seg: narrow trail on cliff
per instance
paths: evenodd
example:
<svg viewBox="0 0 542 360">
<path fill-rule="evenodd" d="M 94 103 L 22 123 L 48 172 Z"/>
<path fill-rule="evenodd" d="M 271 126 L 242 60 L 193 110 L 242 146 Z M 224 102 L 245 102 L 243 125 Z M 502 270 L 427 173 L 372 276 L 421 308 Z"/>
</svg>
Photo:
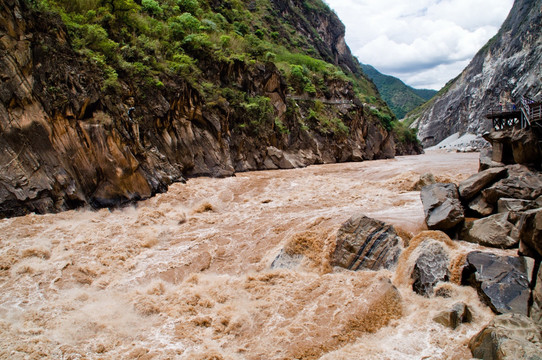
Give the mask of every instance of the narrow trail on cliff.
<svg viewBox="0 0 542 360">
<path fill-rule="evenodd" d="M 292 170 L 251 172 L 224 179 L 196 178 L 172 186 L 168 192 L 125 209 L 92 211 L 82 210 L 40 216 L 36 215 L 0 220 L 0 358 L 177 359 L 469 359 L 470 355 L 465 343 L 494 316 L 479 300 L 474 290 L 451 283 L 447 284 L 454 297 L 425 298 L 413 293 L 410 285 L 409 258 L 401 259 L 397 272 L 344 271 L 333 269 L 329 263 L 337 228 L 352 215 L 361 213 L 391 223 L 406 234 L 415 234 L 424 229 L 424 217 L 418 191 L 412 191 L 421 174 L 432 172 L 439 181 L 461 181 L 477 171 L 479 155 L 432 152 L 424 155 L 368 162 L 324 165 Z M 473 321 L 453 331 L 432 321 L 436 313 L 461 300 L 473 310 Z M 305 259 L 291 269 L 270 269 L 271 263 L 285 246 L 295 246 Z M 472 244 L 459 243 L 448 250 L 456 257 L 477 248 Z M 393 290 L 390 279 L 398 289 L 400 296 Z"/>
</svg>

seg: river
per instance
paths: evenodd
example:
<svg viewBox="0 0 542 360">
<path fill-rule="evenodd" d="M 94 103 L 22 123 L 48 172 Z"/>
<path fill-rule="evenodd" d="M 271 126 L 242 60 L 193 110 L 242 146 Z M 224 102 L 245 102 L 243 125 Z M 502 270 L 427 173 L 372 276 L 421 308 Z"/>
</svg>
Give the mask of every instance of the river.
<svg viewBox="0 0 542 360">
<path fill-rule="evenodd" d="M 470 359 L 467 341 L 493 317 L 491 311 L 481 303 L 473 289 L 450 283 L 452 298 L 437 297 L 427 298 L 412 293 L 407 259 L 401 259 L 403 265 L 395 272 L 348 271 L 331 268 L 329 261 L 337 228 L 351 216 L 360 213 L 391 223 L 407 238 L 424 230 L 423 209 L 414 185 L 422 173 L 431 172 L 441 182 L 459 182 L 477 171 L 479 154 L 431 152 L 424 155 L 357 163 L 319 165 L 301 169 L 243 173 L 225 179 L 199 178 L 172 185 L 168 192 L 124 209 L 91 211 L 87 209 L 47 215 L 36 215 L 0 220 L 0 358 L 7 359 L 332 359 Z M 459 301 L 467 303 L 473 313 L 473 321 L 454 330 L 443 327 L 432 320 L 435 314 Z M 271 264 L 284 246 L 297 246 L 304 259 L 291 269 L 270 269 Z M 450 256 L 462 256 L 477 246 L 457 241 Z M 390 295 L 390 279 L 398 289 L 400 297 Z"/>
</svg>

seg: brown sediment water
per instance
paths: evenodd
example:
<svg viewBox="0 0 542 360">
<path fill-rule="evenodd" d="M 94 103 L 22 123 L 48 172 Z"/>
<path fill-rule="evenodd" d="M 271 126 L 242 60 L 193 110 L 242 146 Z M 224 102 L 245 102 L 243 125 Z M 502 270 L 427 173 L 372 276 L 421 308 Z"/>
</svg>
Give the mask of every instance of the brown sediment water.
<svg viewBox="0 0 542 360">
<path fill-rule="evenodd" d="M 425 298 L 412 292 L 410 278 L 412 256 L 421 240 L 416 238 L 400 260 L 396 271 L 356 272 L 333 269 L 329 263 L 337 228 L 352 215 L 361 213 L 391 223 L 409 237 L 425 230 L 419 192 L 411 190 L 422 173 L 432 172 L 439 181 L 459 182 L 478 170 L 478 154 L 432 152 L 424 155 L 368 162 L 313 166 L 301 169 L 244 173 L 225 179 L 198 178 L 171 186 L 168 192 L 125 209 L 92 211 L 83 210 L 40 216 L 36 215 L 0 220 L 0 359 L 130 359 L 469 359 L 467 341 L 494 316 L 479 300 L 474 290 L 457 284 L 457 268 L 446 285 L 454 296 Z M 467 303 L 473 312 L 473 322 L 452 330 L 434 322 L 432 317 L 459 301 Z M 443 241 L 455 267 L 460 267 L 462 257 L 477 246 L 461 242 L 449 243 Z M 300 263 L 291 269 L 270 269 L 271 264 L 281 250 L 293 256 L 299 255 Z"/>
</svg>

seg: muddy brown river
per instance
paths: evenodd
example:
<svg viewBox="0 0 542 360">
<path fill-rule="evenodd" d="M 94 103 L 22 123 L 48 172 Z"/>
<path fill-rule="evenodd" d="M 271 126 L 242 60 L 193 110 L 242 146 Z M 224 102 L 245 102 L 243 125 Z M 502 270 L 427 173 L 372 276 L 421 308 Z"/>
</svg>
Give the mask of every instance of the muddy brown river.
<svg viewBox="0 0 542 360">
<path fill-rule="evenodd" d="M 242 173 L 226 179 L 198 178 L 172 185 L 168 192 L 124 209 L 95 211 L 83 210 L 47 215 L 36 215 L 0 220 L 0 359 L 398 359 L 470 359 L 467 341 L 493 317 L 491 311 L 481 303 L 473 289 L 452 283 L 445 284 L 454 296 L 425 298 L 412 292 L 410 278 L 412 251 L 404 252 L 396 271 L 366 271 L 352 272 L 331 267 L 328 261 L 335 245 L 335 234 L 340 225 L 353 215 L 361 213 L 391 223 L 407 238 L 424 230 L 423 211 L 418 192 L 412 190 L 420 175 L 430 171 L 441 182 L 459 182 L 478 170 L 478 154 L 431 152 L 423 155 L 368 162 L 312 166 L 304 169 Z M 432 321 L 438 313 L 459 301 L 467 303 L 473 313 L 473 321 L 452 330 Z M 290 269 L 271 269 L 270 265 L 285 246 L 295 247 L 304 260 Z M 456 241 L 448 250 L 452 258 L 459 258 L 477 246 Z M 390 293 L 390 281 L 398 288 L 400 297 Z"/>
</svg>

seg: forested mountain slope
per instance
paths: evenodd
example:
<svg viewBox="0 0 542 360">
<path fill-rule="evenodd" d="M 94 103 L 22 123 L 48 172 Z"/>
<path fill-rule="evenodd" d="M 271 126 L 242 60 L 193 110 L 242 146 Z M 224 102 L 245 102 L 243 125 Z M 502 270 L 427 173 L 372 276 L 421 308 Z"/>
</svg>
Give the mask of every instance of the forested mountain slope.
<svg viewBox="0 0 542 360">
<path fill-rule="evenodd" d="M 406 114 L 432 98 L 438 91 L 427 89 L 416 89 L 407 85 L 397 78 L 392 76 L 383 74 L 370 65 L 362 64 L 362 68 L 364 72 L 375 84 L 382 98 L 388 105 L 398 119 L 402 119 Z"/>
</svg>

